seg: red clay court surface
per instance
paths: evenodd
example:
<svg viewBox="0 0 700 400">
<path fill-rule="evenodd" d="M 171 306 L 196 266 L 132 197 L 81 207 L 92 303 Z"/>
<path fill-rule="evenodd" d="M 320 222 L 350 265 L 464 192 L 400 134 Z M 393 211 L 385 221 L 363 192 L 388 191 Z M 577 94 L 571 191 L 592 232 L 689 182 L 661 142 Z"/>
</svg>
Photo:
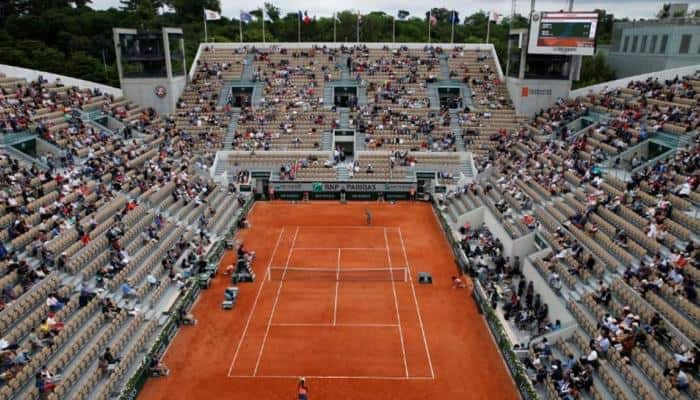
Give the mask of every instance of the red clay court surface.
<svg viewBox="0 0 700 400">
<path fill-rule="evenodd" d="M 295 204 L 283 202 L 258 202 L 248 217 L 253 227 L 238 234 L 246 247 L 257 252 L 254 267 L 258 277 L 253 284 L 241 284 L 238 303 L 233 310 L 225 311 L 220 308 L 224 288 L 230 285 L 229 277 L 220 274 L 213 280 L 212 287 L 202 293 L 193 310 L 199 324 L 193 327 L 184 327 L 177 335 L 163 359 L 172 372 L 168 377 L 149 379 L 140 395 L 140 399 L 296 399 L 295 387 L 298 376 L 306 376 L 310 389 L 310 399 L 442 399 L 515 399 L 519 396 L 484 322 L 467 290 L 452 290 L 450 276 L 455 273 L 455 264 L 448 244 L 430 205 L 422 203 L 399 203 L 395 204 L 318 202 Z M 418 270 L 433 273 L 434 285 L 414 284 Z M 367 227 L 364 211 L 368 207 L 373 213 L 373 224 Z M 234 263 L 235 253 L 225 254 L 222 266 Z"/>
</svg>

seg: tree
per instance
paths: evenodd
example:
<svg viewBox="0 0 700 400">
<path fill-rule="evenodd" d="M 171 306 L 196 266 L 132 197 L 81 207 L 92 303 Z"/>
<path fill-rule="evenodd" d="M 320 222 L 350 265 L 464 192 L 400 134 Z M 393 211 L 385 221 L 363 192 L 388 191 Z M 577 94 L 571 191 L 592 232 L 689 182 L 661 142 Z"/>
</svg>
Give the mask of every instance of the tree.
<svg viewBox="0 0 700 400">
<path fill-rule="evenodd" d="M 164 0 L 120 0 L 121 5 L 121 9 L 125 11 L 134 12 L 138 13 L 141 18 L 146 19 L 151 19 L 157 15 L 158 9 L 164 5 Z"/>
<path fill-rule="evenodd" d="M 598 44 L 608 44 L 611 40 L 614 22 L 614 14 L 607 14 L 605 10 L 597 9 L 593 11 L 598 13 L 598 22 L 596 36 Z"/>
<path fill-rule="evenodd" d="M 583 57 L 580 80 L 574 83 L 574 88 L 583 87 L 593 85 L 598 83 L 610 81 L 615 79 L 615 74 L 611 67 L 606 63 L 606 59 L 602 52 L 598 52 L 595 56 L 589 57 Z"/>
<path fill-rule="evenodd" d="M 267 2 L 264 5 L 265 11 L 267 15 L 272 22 L 276 22 L 279 21 L 280 17 L 280 9 L 272 4 Z"/>
</svg>

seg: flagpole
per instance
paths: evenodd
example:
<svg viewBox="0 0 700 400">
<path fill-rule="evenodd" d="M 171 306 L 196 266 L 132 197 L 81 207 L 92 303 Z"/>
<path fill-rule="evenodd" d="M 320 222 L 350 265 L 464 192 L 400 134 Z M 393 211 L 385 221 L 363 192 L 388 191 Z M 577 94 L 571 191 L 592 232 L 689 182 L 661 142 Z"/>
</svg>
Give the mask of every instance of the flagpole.
<svg viewBox="0 0 700 400">
<path fill-rule="evenodd" d="M 261 14 L 262 16 L 262 38 L 264 44 L 266 42 L 265 37 L 265 11 L 263 7 Z"/>
<path fill-rule="evenodd" d="M 298 22 L 298 42 L 301 42 L 301 15 L 299 15 Z"/>
<path fill-rule="evenodd" d="M 392 17 L 393 22 L 392 37 L 393 43 L 397 42 L 396 41 L 396 17 Z"/>
<path fill-rule="evenodd" d="M 242 18 L 239 18 L 239 29 L 240 43 L 243 43 L 242 23 Z"/>
<path fill-rule="evenodd" d="M 453 9 L 452 14 L 452 18 L 451 35 L 451 43 L 454 43 L 454 37 L 455 19 L 455 12 Z"/>
<path fill-rule="evenodd" d="M 204 25 L 205 41 L 205 43 L 208 43 L 208 38 L 207 25 L 207 21 L 206 12 L 203 8 Z"/>
<path fill-rule="evenodd" d="M 359 11 L 358 12 L 357 17 L 357 21 L 356 38 L 356 42 L 359 43 L 359 39 L 360 33 L 359 28 L 360 30 L 360 17 L 361 15 Z"/>
<path fill-rule="evenodd" d="M 335 44 L 336 40 L 336 28 L 337 16 L 335 11 L 333 14 L 333 41 Z"/>
<path fill-rule="evenodd" d="M 490 13 L 487 19 L 487 30 L 486 43 L 489 43 L 490 39 L 490 23 L 491 21 L 490 17 Z"/>
<path fill-rule="evenodd" d="M 431 43 L 431 34 L 432 16 L 432 8 L 430 11 L 429 9 L 428 27 L 428 43 Z"/>
</svg>

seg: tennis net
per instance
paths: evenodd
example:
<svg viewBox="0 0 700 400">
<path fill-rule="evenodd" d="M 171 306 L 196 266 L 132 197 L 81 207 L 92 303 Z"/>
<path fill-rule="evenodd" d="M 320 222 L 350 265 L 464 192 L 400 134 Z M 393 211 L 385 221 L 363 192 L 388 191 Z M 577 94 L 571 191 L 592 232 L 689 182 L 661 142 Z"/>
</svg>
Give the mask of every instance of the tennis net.
<svg viewBox="0 0 700 400">
<path fill-rule="evenodd" d="M 358 282 L 367 281 L 374 281 L 399 282 L 408 280 L 408 273 L 407 268 L 403 267 L 399 268 L 355 268 L 351 269 L 323 268 L 298 268 L 270 267 L 268 270 L 268 279 L 276 281 L 354 281 Z"/>
</svg>

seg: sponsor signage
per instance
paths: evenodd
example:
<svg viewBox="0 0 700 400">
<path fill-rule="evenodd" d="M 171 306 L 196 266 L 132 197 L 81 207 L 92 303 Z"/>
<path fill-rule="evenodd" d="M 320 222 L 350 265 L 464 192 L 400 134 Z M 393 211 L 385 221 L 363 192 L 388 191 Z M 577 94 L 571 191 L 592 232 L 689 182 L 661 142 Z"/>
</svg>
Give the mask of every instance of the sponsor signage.
<svg viewBox="0 0 700 400">
<path fill-rule="evenodd" d="M 270 185 L 275 192 L 306 192 L 317 193 L 340 192 L 344 191 L 349 193 L 370 192 L 405 192 L 416 191 L 416 184 L 408 182 L 403 183 L 393 182 L 297 182 L 291 181 L 289 182 L 271 182 Z"/>
<path fill-rule="evenodd" d="M 528 87 L 522 87 L 521 94 L 522 97 L 537 96 L 552 96 L 552 90 L 550 89 L 531 89 Z"/>
</svg>

